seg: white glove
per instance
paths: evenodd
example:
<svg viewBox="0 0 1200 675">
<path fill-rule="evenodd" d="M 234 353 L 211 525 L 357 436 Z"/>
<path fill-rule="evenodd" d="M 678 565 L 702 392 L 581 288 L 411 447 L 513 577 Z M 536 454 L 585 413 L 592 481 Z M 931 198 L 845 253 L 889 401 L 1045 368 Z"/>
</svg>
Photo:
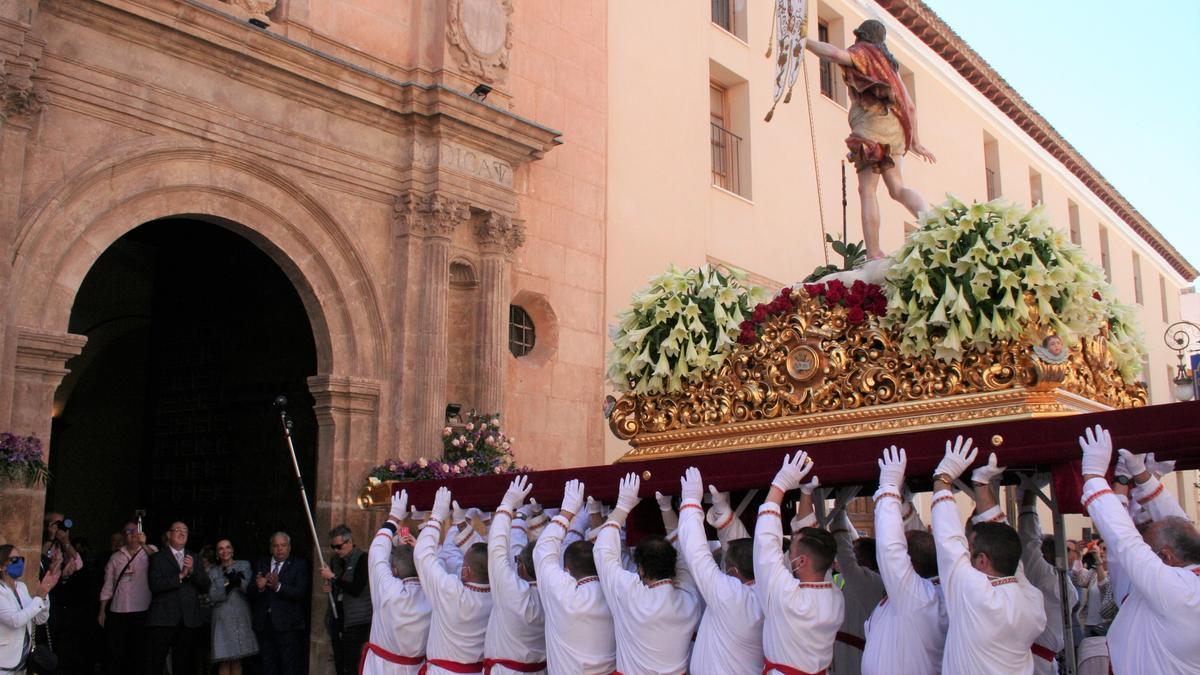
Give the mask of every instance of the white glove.
<svg viewBox="0 0 1200 675">
<path fill-rule="evenodd" d="M 1122 462 L 1128 473 L 1123 474 L 1132 477 L 1139 475 L 1147 470 L 1145 461 L 1146 455 L 1132 453 L 1122 448 L 1117 450 L 1118 454 L 1118 463 L 1117 472 L 1120 472 Z"/>
<path fill-rule="evenodd" d="M 466 516 L 465 510 L 461 508 L 461 507 L 456 500 L 452 502 L 452 512 L 453 516 L 452 523 L 456 525 L 465 522 Z"/>
<path fill-rule="evenodd" d="M 542 514 L 544 510 L 542 506 L 539 504 L 535 498 L 530 498 L 528 504 L 530 511 L 530 516 L 535 517 Z"/>
<path fill-rule="evenodd" d="M 528 482 L 528 476 L 521 475 L 513 480 L 508 488 L 501 501 L 500 508 L 513 512 L 521 506 L 532 489 L 533 485 Z"/>
<path fill-rule="evenodd" d="M 561 510 L 575 514 L 579 513 L 582 507 L 584 499 L 585 487 L 579 480 L 573 479 L 565 483 Z"/>
<path fill-rule="evenodd" d="M 445 486 L 439 488 L 435 494 L 435 498 L 433 506 L 431 510 L 431 516 L 433 520 L 440 523 L 446 520 L 450 516 L 451 498 L 451 491 Z"/>
<path fill-rule="evenodd" d="M 403 521 L 408 514 L 408 496 L 406 490 L 402 490 L 392 495 L 391 506 L 389 513 L 389 518 L 397 522 Z"/>
<path fill-rule="evenodd" d="M 694 467 L 689 467 L 681 478 L 681 500 L 687 500 L 691 499 L 699 502 L 702 498 L 704 489 L 701 474 L 698 468 Z"/>
<path fill-rule="evenodd" d="M 595 514 L 599 515 L 601 513 L 602 503 L 589 496 L 587 498 L 587 512 L 590 514 Z"/>
<path fill-rule="evenodd" d="M 1155 453 L 1149 453 L 1145 455 L 1145 463 L 1146 469 L 1159 478 L 1175 471 L 1176 460 L 1157 461 L 1155 457 Z"/>
<path fill-rule="evenodd" d="M 806 452 L 798 450 L 794 455 L 785 455 L 785 459 L 780 469 L 772 482 L 772 486 L 776 487 L 785 493 L 798 487 L 803 479 L 811 471 L 813 464 Z"/>
<path fill-rule="evenodd" d="M 423 513 L 417 510 L 415 506 L 410 506 L 410 512 L 409 516 L 412 521 L 419 523 L 423 521 L 425 517 Z"/>
<path fill-rule="evenodd" d="M 640 487 L 640 479 L 637 474 L 631 472 L 621 479 L 619 485 L 618 498 L 615 508 L 628 514 L 637 506 L 640 501 L 638 494 Z"/>
<path fill-rule="evenodd" d="M 811 480 L 805 483 L 802 483 L 798 486 L 802 494 L 811 496 L 820 485 L 819 477 L 814 475 Z"/>
<path fill-rule="evenodd" d="M 673 510 L 672 497 L 668 495 L 663 495 L 661 492 L 655 491 L 655 498 L 661 511 L 665 512 Z"/>
<path fill-rule="evenodd" d="M 934 475 L 947 474 L 952 481 L 958 478 L 975 460 L 978 450 L 972 447 L 972 439 L 968 438 L 964 441 L 961 435 L 952 442 L 947 440 L 946 447 L 946 453 L 936 469 Z"/>
<path fill-rule="evenodd" d="M 708 489 L 710 493 L 712 505 L 706 515 L 706 522 L 715 528 L 727 522 L 732 513 L 728 492 L 718 492 L 714 485 L 709 485 Z"/>
<path fill-rule="evenodd" d="M 1082 475 L 1092 474 L 1102 476 L 1106 473 L 1111 462 L 1112 448 L 1111 438 L 1109 432 L 1098 424 L 1093 428 L 1086 428 L 1084 436 L 1079 437 L 1078 441 L 1083 452 L 1082 459 Z"/>
<path fill-rule="evenodd" d="M 880 487 L 889 486 L 897 488 L 904 484 L 907 457 L 905 449 L 893 445 L 883 450 L 883 457 L 877 461 L 880 471 L 879 483 Z"/>
<path fill-rule="evenodd" d="M 994 452 L 989 454 L 988 463 L 982 466 L 977 468 L 972 472 L 971 479 L 973 483 L 982 484 L 989 484 L 992 480 L 1001 477 L 1006 468 L 997 466 L 997 458 Z"/>
</svg>

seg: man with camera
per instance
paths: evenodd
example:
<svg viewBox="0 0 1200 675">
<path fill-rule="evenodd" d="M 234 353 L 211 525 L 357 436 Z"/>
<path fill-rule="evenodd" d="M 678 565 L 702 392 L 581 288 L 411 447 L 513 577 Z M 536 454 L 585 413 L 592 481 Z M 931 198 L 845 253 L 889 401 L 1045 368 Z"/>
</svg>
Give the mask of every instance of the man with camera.
<svg viewBox="0 0 1200 675">
<path fill-rule="evenodd" d="M 203 621 L 200 600 L 201 594 L 207 594 L 211 586 L 211 580 L 200 557 L 194 552 L 186 549 L 189 534 L 188 525 L 176 521 L 168 529 L 166 539 L 167 546 L 150 557 L 148 573 L 149 589 L 152 595 L 148 616 L 151 661 L 148 670 L 153 675 L 165 672 L 167 653 L 171 654 L 173 673 L 184 675 L 193 672 L 196 662 L 195 647 Z"/>
<path fill-rule="evenodd" d="M 41 561 L 40 576 L 44 576 L 52 567 L 61 574 L 59 583 L 49 595 L 50 615 L 48 626 L 49 643 L 58 645 L 81 644 L 87 642 L 91 618 L 90 604 L 92 590 L 89 585 L 89 575 L 84 572 L 84 560 L 74 543 L 71 532 L 74 522 L 61 513 L 52 511 L 46 514 L 44 520 L 45 527 Z M 85 649 L 75 650 L 59 649 L 59 666 L 63 673 L 86 669 L 91 655 Z"/>
<path fill-rule="evenodd" d="M 125 522 L 122 530 L 123 546 L 110 556 L 104 571 L 103 584 L 99 596 L 100 608 L 97 620 L 105 632 L 105 672 L 114 675 L 118 673 L 143 673 L 145 669 L 144 649 L 139 644 L 145 629 L 151 597 L 148 575 L 151 555 L 157 552 L 157 547 L 146 545 L 146 538 L 140 523 Z"/>
<path fill-rule="evenodd" d="M 334 555 L 329 564 L 321 567 L 320 572 L 323 582 L 323 592 L 334 594 L 337 613 L 336 619 L 328 609 L 325 618 L 333 645 L 336 674 L 341 675 L 355 675 L 358 671 L 359 658 L 371 630 L 372 602 L 368 582 L 368 556 L 354 542 L 351 531 L 347 525 L 341 524 L 330 530 L 330 545 Z"/>
</svg>

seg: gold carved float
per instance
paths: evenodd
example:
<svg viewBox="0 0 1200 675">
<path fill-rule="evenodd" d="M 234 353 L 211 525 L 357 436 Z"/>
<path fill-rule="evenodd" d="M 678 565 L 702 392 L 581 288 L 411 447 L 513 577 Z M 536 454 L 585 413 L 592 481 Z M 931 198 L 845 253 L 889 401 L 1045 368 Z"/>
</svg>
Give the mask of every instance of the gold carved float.
<svg viewBox="0 0 1200 675">
<path fill-rule="evenodd" d="M 929 356 L 906 356 L 899 354 L 899 335 L 881 327 L 874 316 L 855 326 L 847 320 L 845 308 L 823 306 L 819 300 L 799 293 L 800 303 L 793 312 L 768 318 L 761 326 L 757 342 L 737 348 L 716 371 L 706 372 L 698 382 L 686 383 L 682 392 L 657 395 L 626 394 L 617 402 L 609 418 L 611 432 L 634 447 L 620 461 L 696 455 L 972 424 L 985 420 L 1004 421 L 1144 406 L 1148 400 L 1145 386 L 1124 383 L 1110 355 L 1104 330 L 1072 347 L 1064 362 L 1050 364 L 1033 350 L 1048 333 L 1032 306 L 1027 341 L 996 342 L 985 352 L 968 352 L 961 361 L 946 363 Z"/>
</svg>

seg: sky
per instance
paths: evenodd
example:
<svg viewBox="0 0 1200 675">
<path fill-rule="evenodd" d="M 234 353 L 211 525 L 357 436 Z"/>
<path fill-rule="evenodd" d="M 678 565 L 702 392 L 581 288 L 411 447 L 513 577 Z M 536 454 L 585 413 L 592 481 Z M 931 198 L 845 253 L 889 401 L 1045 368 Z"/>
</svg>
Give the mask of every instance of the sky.
<svg viewBox="0 0 1200 675">
<path fill-rule="evenodd" d="M 1194 266 L 1200 267 L 1200 50 L 1200 0 L 1146 0 L 1137 3 L 1109 0 L 924 0 L 932 8 L 1076 148 Z"/>
</svg>

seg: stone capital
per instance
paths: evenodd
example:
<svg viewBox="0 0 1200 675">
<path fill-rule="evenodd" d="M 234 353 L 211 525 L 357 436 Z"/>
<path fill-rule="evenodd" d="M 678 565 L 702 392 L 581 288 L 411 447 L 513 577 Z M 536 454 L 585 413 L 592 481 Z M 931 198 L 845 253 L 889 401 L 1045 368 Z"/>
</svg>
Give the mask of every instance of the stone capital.
<svg viewBox="0 0 1200 675">
<path fill-rule="evenodd" d="M 513 219 L 508 216 L 494 212 L 489 212 L 486 218 L 480 222 L 476 229 L 476 236 L 486 252 L 502 252 L 509 256 L 525 242 L 525 227 L 523 221 Z"/>
<path fill-rule="evenodd" d="M 308 387 L 314 398 L 314 403 L 318 413 L 332 414 L 336 413 L 347 414 L 372 415 L 377 414 L 382 385 L 378 380 L 364 378 L 328 375 L 320 375 L 307 378 Z"/>
<path fill-rule="evenodd" d="M 16 332 L 16 357 L 15 372 L 51 382 L 56 386 L 67 373 L 66 362 L 80 354 L 88 339 L 84 336 L 67 333 L 53 333 L 25 327 L 17 327 Z"/>
<path fill-rule="evenodd" d="M 470 207 L 468 203 L 437 192 L 429 194 L 408 191 L 397 197 L 394 204 L 394 215 L 400 234 L 409 234 L 421 236 L 449 238 L 457 227 L 470 218 Z"/>
<path fill-rule="evenodd" d="M 45 83 L 48 78 L 37 71 L 43 49 L 37 40 L 26 39 L 19 53 L 6 57 L 0 54 L 0 119 L 6 119 L 23 117 L 31 118 L 40 112 L 49 99 Z"/>
</svg>

